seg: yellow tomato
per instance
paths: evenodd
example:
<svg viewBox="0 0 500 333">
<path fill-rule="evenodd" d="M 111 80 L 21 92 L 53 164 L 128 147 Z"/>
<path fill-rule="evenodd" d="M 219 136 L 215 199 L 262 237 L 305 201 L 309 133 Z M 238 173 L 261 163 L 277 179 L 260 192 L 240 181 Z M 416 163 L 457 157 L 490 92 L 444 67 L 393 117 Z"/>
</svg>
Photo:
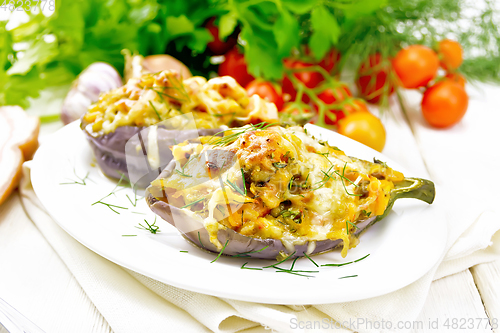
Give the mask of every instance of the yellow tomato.
<svg viewBox="0 0 500 333">
<path fill-rule="evenodd" d="M 379 119 L 370 113 L 368 112 L 351 113 L 340 121 L 338 131 L 341 134 L 366 145 L 380 152 L 382 151 L 385 145 L 386 137 L 386 133 L 384 127 Z"/>
</svg>

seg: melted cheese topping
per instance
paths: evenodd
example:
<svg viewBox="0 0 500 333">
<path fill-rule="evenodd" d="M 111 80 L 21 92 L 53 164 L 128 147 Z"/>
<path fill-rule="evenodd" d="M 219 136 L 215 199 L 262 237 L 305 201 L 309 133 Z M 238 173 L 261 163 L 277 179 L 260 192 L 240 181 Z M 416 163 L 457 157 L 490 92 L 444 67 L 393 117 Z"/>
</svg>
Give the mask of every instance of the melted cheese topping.
<svg viewBox="0 0 500 333">
<path fill-rule="evenodd" d="M 167 179 L 155 180 L 152 185 L 170 195 L 163 199 L 174 205 L 195 212 L 204 219 L 213 243 L 221 249 L 221 245 L 217 239 L 217 230 L 221 227 L 230 228 L 246 236 L 252 237 L 280 239 L 287 249 L 307 241 L 314 241 L 343 239 L 342 256 L 346 255 L 349 248 L 358 244 L 355 238 L 356 222 L 370 216 L 383 214 L 387 206 L 394 183 L 403 180 L 404 175 L 381 164 L 372 163 L 346 156 L 344 152 L 308 136 L 301 127 L 284 128 L 276 126 L 261 130 L 255 130 L 247 126 L 245 131 L 238 129 L 227 131 L 225 136 L 244 131 L 226 146 L 206 145 L 202 147 L 184 144 L 174 147 L 174 156 L 191 156 L 188 160 L 178 161 L 178 169 L 183 172 L 175 172 Z M 313 252 L 315 244 L 309 242 L 308 253 Z M 213 142 L 212 138 L 201 142 Z"/>
<path fill-rule="evenodd" d="M 202 77 L 194 77 L 184 80 L 175 72 L 169 70 L 154 74 L 147 74 L 138 79 L 130 79 L 126 85 L 102 95 L 96 103 L 90 106 L 83 119 L 88 132 L 97 135 L 107 134 L 114 131 L 121 126 L 150 126 L 179 115 L 192 112 L 196 123 L 197 128 L 217 128 L 223 125 L 238 126 L 250 123 L 269 122 L 275 122 L 279 119 L 276 106 L 255 95 L 248 97 L 246 91 L 233 78 L 228 76 L 214 78 L 208 81 Z"/>
</svg>

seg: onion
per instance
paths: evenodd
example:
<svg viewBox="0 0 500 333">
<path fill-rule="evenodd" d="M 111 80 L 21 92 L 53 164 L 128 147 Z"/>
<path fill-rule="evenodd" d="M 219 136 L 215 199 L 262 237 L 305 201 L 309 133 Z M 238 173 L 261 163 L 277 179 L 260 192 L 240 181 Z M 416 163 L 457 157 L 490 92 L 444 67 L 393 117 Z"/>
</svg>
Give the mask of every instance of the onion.
<svg viewBox="0 0 500 333">
<path fill-rule="evenodd" d="M 119 87 L 123 84 L 119 73 L 109 64 L 101 62 L 97 62 L 88 66 L 78 77 L 73 83 L 71 89 L 68 93 L 62 105 L 61 116 L 62 121 L 66 124 L 78 119 L 85 113 L 90 105 L 98 100 L 100 94 Z"/>
<path fill-rule="evenodd" d="M 126 62 L 125 69 L 125 80 L 127 81 L 131 78 L 137 78 L 145 74 L 151 73 L 155 73 L 166 70 L 173 70 L 179 72 L 183 80 L 192 77 L 190 70 L 179 60 L 169 55 L 164 54 L 154 55 L 144 57 L 140 55 L 132 55 L 129 53 L 125 53 Z"/>
</svg>

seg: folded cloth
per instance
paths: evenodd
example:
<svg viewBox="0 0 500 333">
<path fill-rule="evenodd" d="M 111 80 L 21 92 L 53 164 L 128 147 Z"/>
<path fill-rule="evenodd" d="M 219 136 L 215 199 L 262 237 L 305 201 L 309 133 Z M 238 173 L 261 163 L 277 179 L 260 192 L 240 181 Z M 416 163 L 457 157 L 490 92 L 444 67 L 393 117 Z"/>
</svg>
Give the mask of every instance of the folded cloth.
<svg viewBox="0 0 500 333">
<path fill-rule="evenodd" d="M 336 325 L 338 332 L 363 332 L 380 331 L 361 325 L 356 325 L 356 318 L 362 318 L 370 322 L 415 320 L 423 307 L 432 281 L 461 271 L 477 264 L 498 260 L 500 253 L 500 220 L 492 205 L 485 205 L 484 200 L 475 204 L 473 198 L 474 183 L 464 183 L 461 189 L 449 183 L 454 180 L 446 177 L 447 173 L 435 171 L 455 166 L 458 156 L 449 157 L 449 163 L 432 164 L 431 160 L 422 160 L 419 150 L 434 149 L 439 136 L 446 136 L 447 132 L 433 133 L 433 141 L 418 140 L 420 133 L 413 129 L 417 136 L 416 142 L 400 113 L 395 112 L 394 116 L 384 120 L 388 133 L 389 146 L 384 152 L 417 174 L 423 176 L 427 173 L 424 164 L 429 168 L 430 174 L 440 174 L 438 195 L 435 202 L 445 209 L 448 228 L 448 237 L 446 249 L 438 263 L 420 279 L 401 289 L 382 296 L 353 302 L 317 305 L 298 305 L 292 306 L 260 304 L 213 297 L 173 287 L 121 267 L 103 258 L 81 245 L 58 226 L 40 204 L 31 186 L 30 177 L 30 162 L 24 163 L 24 175 L 20 189 L 23 205 L 28 215 L 58 254 L 113 330 L 118 333 L 137 332 L 203 332 L 207 331 L 222 332 L 267 332 L 271 329 L 280 332 L 305 332 L 310 331 L 298 322 L 316 322 L 325 325 Z M 459 141 L 474 137 L 473 133 L 454 137 Z M 488 158 L 481 160 L 481 168 L 488 168 Z M 492 190 L 487 199 L 500 199 Z"/>
</svg>

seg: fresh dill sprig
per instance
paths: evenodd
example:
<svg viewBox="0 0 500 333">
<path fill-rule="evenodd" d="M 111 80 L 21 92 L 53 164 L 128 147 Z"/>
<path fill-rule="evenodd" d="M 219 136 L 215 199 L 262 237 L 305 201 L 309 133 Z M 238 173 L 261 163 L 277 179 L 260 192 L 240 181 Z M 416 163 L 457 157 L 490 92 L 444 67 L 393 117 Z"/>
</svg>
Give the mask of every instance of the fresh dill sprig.
<svg viewBox="0 0 500 333">
<path fill-rule="evenodd" d="M 344 276 L 339 278 L 339 279 L 343 279 L 348 278 L 356 277 L 359 275 L 352 275 L 348 276 Z"/>
<path fill-rule="evenodd" d="M 122 235 L 122 237 L 133 237 L 138 235 Z"/>
<path fill-rule="evenodd" d="M 226 242 L 222 249 L 217 256 L 213 261 L 210 262 L 213 263 L 221 256 L 227 245 L 229 241 L 229 240 L 230 239 L 226 240 Z"/>
<path fill-rule="evenodd" d="M 200 232 L 198 232 L 198 238 L 201 246 L 204 247 L 202 241 L 201 242 Z"/>
<path fill-rule="evenodd" d="M 159 226 L 156 225 L 156 215 L 153 223 L 151 225 L 145 218 L 144 221 L 146 223 L 147 227 L 139 223 L 139 227 L 136 226 L 136 228 L 146 230 L 153 234 L 158 234 L 156 233 L 160 232 Z"/>
<path fill-rule="evenodd" d="M 178 252 L 184 253 L 188 253 L 188 251 L 184 251 L 182 250 Z"/>
</svg>

